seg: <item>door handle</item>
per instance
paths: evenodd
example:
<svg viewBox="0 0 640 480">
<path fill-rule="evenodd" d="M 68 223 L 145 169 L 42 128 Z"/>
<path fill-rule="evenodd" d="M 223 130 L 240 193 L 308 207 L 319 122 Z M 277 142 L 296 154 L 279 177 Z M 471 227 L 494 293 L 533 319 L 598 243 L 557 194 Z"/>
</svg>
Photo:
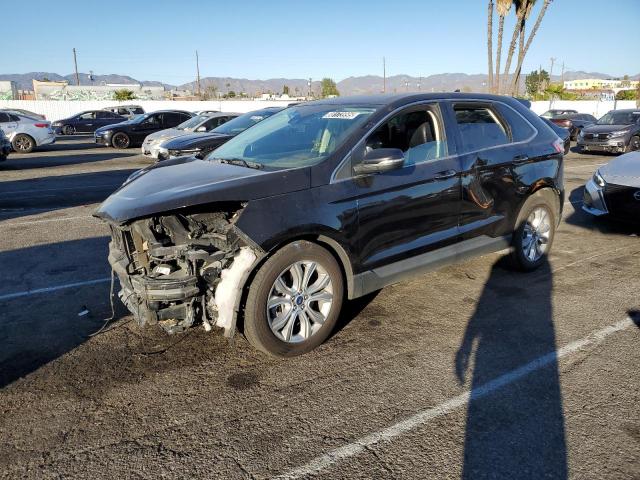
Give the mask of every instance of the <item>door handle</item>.
<svg viewBox="0 0 640 480">
<path fill-rule="evenodd" d="M 528 161 L 529 159 L 530 158 L 526 155 L 515 155 L 517 156 L 513 157 L 513 163 L 518 164 L 524 163 Z"/>
<path fill-rule="evenodd" d="M 447 170 L 438 173 L 434 175 L 434 178 L 439 180 L 451 178 L 457 175 L 457 171 L 453 170 Z"/>
</svg>

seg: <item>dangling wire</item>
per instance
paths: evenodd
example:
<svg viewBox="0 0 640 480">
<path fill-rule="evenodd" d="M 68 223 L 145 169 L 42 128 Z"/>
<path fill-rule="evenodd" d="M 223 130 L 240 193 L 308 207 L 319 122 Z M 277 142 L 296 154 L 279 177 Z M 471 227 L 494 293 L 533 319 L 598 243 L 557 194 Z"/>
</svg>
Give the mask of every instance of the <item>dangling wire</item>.
<svg viewBox="0 0 640 480">
<path fill-rule="evenodd" d="M 88 335 L 88 337 L 93 337 L 101 333 L 105 333 L 121 326 L 125 325 L 131 321 L 131 319 L 118 325 L 106 330 L 105 329 L 106 326 L 115 319 L 114 293 L 115 276 L 115 272 L 113 267 L 111 271 L 110 294 L 110 298 L 111 316 L 105 319 L 103 324 L 99 330 L 93 333 Z"/>
</svg>

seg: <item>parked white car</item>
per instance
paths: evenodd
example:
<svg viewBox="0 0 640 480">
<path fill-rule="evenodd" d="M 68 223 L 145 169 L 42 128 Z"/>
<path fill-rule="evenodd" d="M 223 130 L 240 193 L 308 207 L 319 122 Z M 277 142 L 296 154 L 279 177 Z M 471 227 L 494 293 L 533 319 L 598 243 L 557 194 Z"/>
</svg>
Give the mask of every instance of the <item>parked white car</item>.
<svg viewBox="0 0 640 480">
<path fill-rule="evenodd" d="M 43 120 L 31 118 L 11 112 L 0 111 L 0 127 L 4 132 L 10 141 L 12 146 L 13 150 L 19 153 L 30 153 L 33 149 L 37 147 L 54 143 L 56 138 L 55 133 L 51 127 L 51 122 Z"/>
<path fill-rule="evenodd" d="M 195 116 L 187 120 L 174 128 L 162 130 L 149 135 L 145 139 L 141 148 L 143 155 L 157 160 L 160 146 L 165 141 L 187 134 L 210 131 L 240 115 L 239 113 L 231 112 L 215 112 L 217 113 L 204 114 Z"/>
</svg>

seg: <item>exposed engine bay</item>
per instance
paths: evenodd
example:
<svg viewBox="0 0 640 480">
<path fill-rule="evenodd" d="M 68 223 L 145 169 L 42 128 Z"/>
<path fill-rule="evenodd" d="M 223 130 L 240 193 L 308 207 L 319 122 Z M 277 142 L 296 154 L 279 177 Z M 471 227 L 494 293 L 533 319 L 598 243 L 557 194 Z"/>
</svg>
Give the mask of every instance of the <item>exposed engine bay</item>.
<svg viewBox="0 0 640 480">
<path fill-rule="evenodd" d="M 180 332 L 201 323 L 208 332 L 214 326 L 223 328 L 226 335 L 232 335 L 235 325 L 235 313 L 239 304 L 242 286 L 253 266 L 263 252 L 240 231 L 234 225 L 243 208 L 242 203 L 223 206 L 216 212 L 191 211 L 187 213 L 179 212 L 137 220 L 124 225 L 111 225 L 112 239 L 109 245 L 109 262 L 119 279 L 121 287 L 119 297 L 133 315 L 140 326 L 157 324 L 170 334 Z"/>
</svg>

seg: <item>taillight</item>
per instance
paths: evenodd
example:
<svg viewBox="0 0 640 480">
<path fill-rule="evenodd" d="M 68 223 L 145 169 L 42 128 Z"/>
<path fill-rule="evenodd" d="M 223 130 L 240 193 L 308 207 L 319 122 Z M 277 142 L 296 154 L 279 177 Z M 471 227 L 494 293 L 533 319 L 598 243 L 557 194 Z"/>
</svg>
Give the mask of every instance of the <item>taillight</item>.
<svg viewBox="0 0 640 480">
<path fill-rule="evenodd" d="M 557 138 L 552 144 L 553 147 L 557 154 L 558 153 L 564 153 L 564 145 L 561 139 Z"/>
<path fill-rule="evenodd" d="M 33 126 L 40 128 L 48 128 L 49 126 L 49 124 L 47 123 L 37 123 Z"/>
</svg>

